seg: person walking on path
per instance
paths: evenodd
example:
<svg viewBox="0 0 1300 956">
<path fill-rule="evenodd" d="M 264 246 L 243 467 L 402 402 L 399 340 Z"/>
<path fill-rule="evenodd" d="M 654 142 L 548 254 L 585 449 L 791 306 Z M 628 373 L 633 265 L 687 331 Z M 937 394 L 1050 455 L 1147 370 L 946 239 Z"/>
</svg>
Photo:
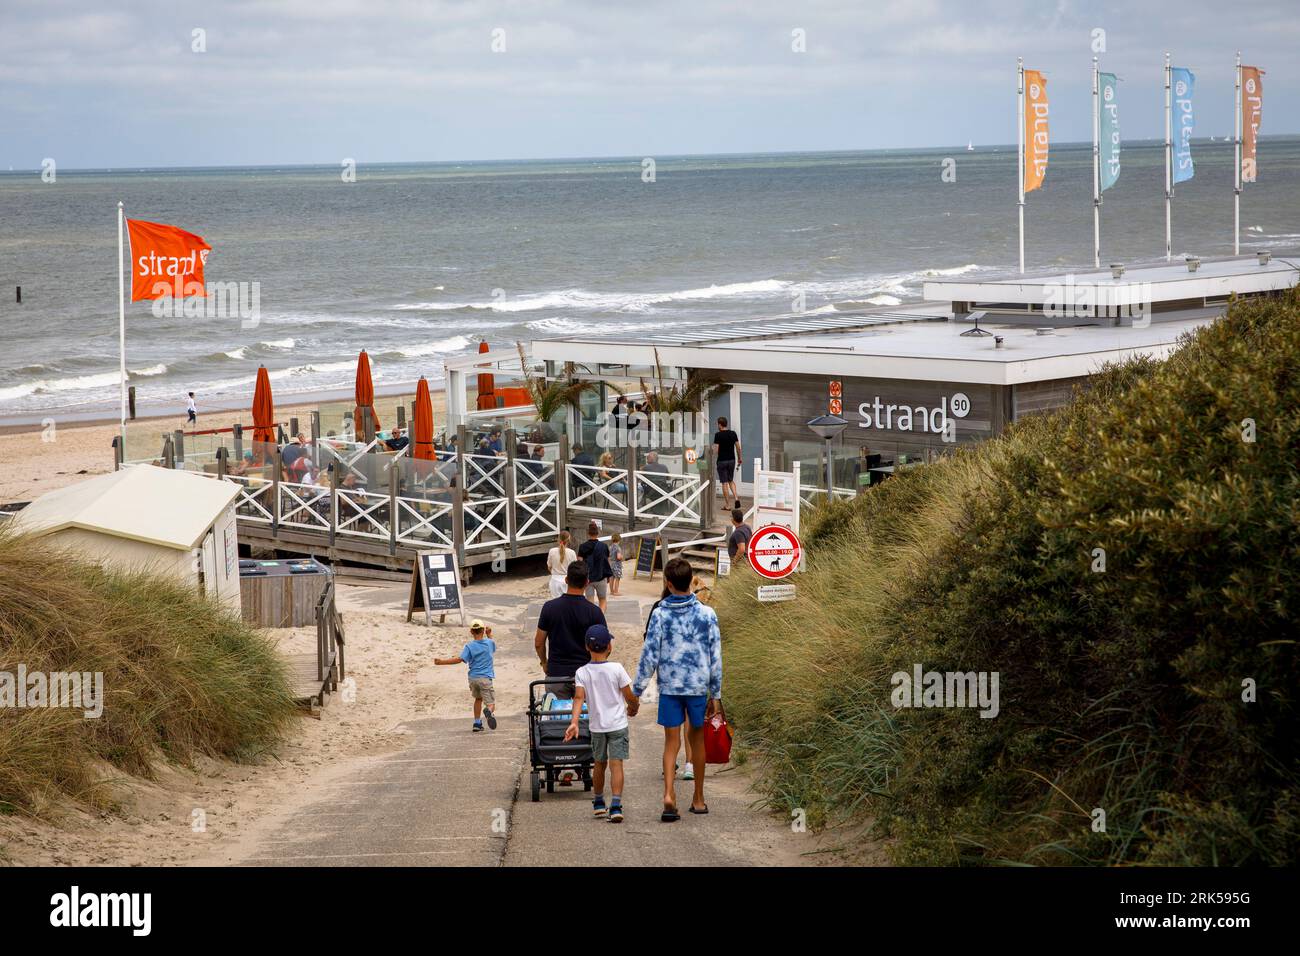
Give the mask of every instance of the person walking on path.
<svg viewBox="0 0 1300 956">
<path fill-rule="evenodd" d="M 494 656 L 497 644 L 491 638 L 491 628 L 485 626 L 481 620 L 475 619 L 470 624 L 470 641 L 465 644 L 459 656 L 450 658 L 435 658 L 435 665 L 454 665 L 464 663 L 469 666 L 468 675 L 469 690 L 473 701 L 473 732 L 483 732 L 483 718 L 487 719 L 488 728 L 495 730 L 498 724 L 492 709 L 495 705 L 494 688 Z"/>
<path fill-rule="evenodd" d="M 585 640 L 586 631 L 594 625 L 606 625 L 606 620 L 601 610 L 584 596 L 588 581 L 587 565 L 582 561 L 574 560 L 567 569 L 565 594 L 545 602 L 539 616 L 535 638 L 535 649 L 544 674 L 556 680 L 546 688 L 560 698 L 571 699 L 574 691 L 573 678 L 576 670 L 590 661 Z"/>
<path fill-rule="evenodd" d="M 704 754 L 704 722 L 716 712 L 721 702 L 722 666 L 720 632 L 716 612 L 701 603 L 690 590 L 694 572 L 688 561 L 676 557 L 665 566 L 664 576 L 670 592 L 651 613 L 633 687 L 638 703 L 653 676 L 658 686 L 658 724 L 664 728 L 665 739 L 663 756 L 664 790 L 662 822 L 676 822 L 679 818 L 675 795 L 675 768 L 683 721 L 690 724 L 688 754 Z M 694 792 L 689 811 L 694 814 L 706 814 L 709 810 L 704 798 L 704 763 L 695 768 Z"/>
<path fill-rule="evenodd" d="M 604 625 L 595 625 L 587 629 L 585 641 L 592 660 L 575 672 L 575 694 L 572 704 L 572 716 L 564 736 L 566 742 L 576 738 L 580 732 L 579 717 L 586 702 L 593 753 L 593 815 L 599 817 L 608 814 L 609 822 L 623 822 L 622 796 L 624 780 L 623 763 L 629 756 L 629 717 L 636 715 L 639 706 L 631 691 L 631 679 L 621 664 L 610 660 L 612 635 Z M 607 767 L 610 775 L 612 798 L 607 811 L 604 796 L 604 784 Z"/>
<path fill-rule="evenodd" d="M 194 391 L 187 392 L 187 424 L 197 424 L 197 411 Z"/>
<path fill-rule="evenodd" d="M 739 507 L 740 503 L 736 483 L 736 475 L 741 458 L 742 448 L 739 435 L 730 428 L 727 417 L 717 417 L 718 430 L 713 437 L 712 445 L 716 463 L 717 476 L 721 487 L 724 504 L 728 501 L 734 502 L 733 507 Z"/>
<path fill-rule="evenodd" d="M 746 559 L 749 544 L 753 534 L 752 528 L 745 521 L 744 513 L 739 507 L 732 509 L 731 516 L 733 527 L 727 539 L 727 545 L 730 562 L 734 567 L 738 558 L 742 560 Z"/>
<path fill-rule="evenodd" d="M 620 592 L 620 586 L 623 573 L 623 567 L 624 557 L 620 533 L 613 533 L 610 538 L 609 551 L 611 567 L 610 588 L 609 593 L 614 596 L 618 596 Z"/>
<path fill-rule="evenodd" d="M 585 561 L 588 569 L 589 581 L 585 594 L 588 599 L 597 602 L 602 613 L 606 611 L 609 582 L 613 572 L 611 564 L 609 547 L 599 539 L 599 526 L 593 521 L 589 523 L 587 532 L 588 538 L 578 549 L 579 559 Z"/>
<path fill-rule="evenodd" d="M 569 546 L 571 538 L 569 531 L 560 531 L 558 538 L 557 545 L 548 551 L 547 566 L 550 575 L 549 586 L 551 598 L 557 598 L 564 594 L 566 588 L 565 579 L 569 566 L 578 559 L 577 553 Z"/>
</svg>

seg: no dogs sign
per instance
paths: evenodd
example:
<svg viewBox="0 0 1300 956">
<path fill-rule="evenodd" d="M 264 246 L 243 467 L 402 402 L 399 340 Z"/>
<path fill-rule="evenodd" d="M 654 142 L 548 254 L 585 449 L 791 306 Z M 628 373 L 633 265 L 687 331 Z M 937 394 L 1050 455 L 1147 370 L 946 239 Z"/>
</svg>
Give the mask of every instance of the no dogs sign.
<svg viewBox="0 0 1300 956">
<path fill-rule="evenodd" d="M 748 557 L 750 565 L 759 575 L 772 580 L 784 578 L 797 568 L 801 553 L 801 548 L 797 537 L 791 529 L 781 525 L 767 525 L 755 531 L 748 546 Z"/>
</svg>

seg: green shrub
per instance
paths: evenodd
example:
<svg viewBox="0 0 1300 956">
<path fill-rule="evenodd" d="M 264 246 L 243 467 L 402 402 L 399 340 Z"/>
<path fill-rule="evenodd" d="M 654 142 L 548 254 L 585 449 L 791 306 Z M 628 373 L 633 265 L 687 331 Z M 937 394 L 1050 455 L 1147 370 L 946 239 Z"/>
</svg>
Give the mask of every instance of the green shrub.
<svg viewBox="0 0 1300 956">
<path fill-rule="evenodd" d="M 1166 362 L 1135 361 L 1100 374 L 1065 410 L 1020 422 L 1004 436 L 899 476 L 833 513 L 810 516 L 809 571 L 798 578 L 799 601 L 760 607 L 744 574 L 726 580 L 715 598 L 723 623 L 728 704 L 746 741 L 762 754 L 765 787 L 771 801 L 832 825 L 871 815 L 898 863 L 1294 863 L 1297 847 L 1296 620 L 1300 598 L 1300 297 L 1282 299 L 1234 304 L 1224 319 L 1188 338 Z M 937 671 L 998 671 L 1001 715 L 985 720 L 972 710 L 892 708 L 889 676 L 918 664 Z M 1092 831 L 1093 809 L 1105 810 L 1106 832 Z M 1241 700 L 1247 678 L 1258 687 L 1258 702 Z M 1255 442 L 1242 440 L 1245 419 L 1255 422 Z M 1093 571 L 1098 549 L 1104 549 L 1105 571 Z"/>
</svg>

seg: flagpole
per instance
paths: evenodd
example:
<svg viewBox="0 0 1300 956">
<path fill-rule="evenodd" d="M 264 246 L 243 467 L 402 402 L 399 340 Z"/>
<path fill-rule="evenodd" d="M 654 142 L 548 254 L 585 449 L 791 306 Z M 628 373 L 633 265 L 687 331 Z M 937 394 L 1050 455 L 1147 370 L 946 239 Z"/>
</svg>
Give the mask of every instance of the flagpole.
<svg viewBox="0 0 1300 956">
<path fill-rule="evenodd" d="M 1025 271 L 1024 228 L 1024 205 L 1025 201 L 1024 182 L 1024 151 L 1026 132 L 1025 126 L 1024 81 L 1023 58 L 1018 58 L 1018 154 L 1018 210 L 1019 232 L 1019 270 L 1022 275 Z"/>
<path fill-rule="evenodd" d="M 124 254 L 123 239 L 124 217 L 123 204 L 120 200 L 117 206 L 118 248 L 119 282 L 119 328 L 120 378 L 120 427 L 123 440 L 125 442 L 125 426 L 127 418 L 127 383 L 125 352 L 125 304 L 124 281 Z"/>
<path fill-rule="evenodd" d="M 1241 97 L 1241 54 L 1238 50 L 1236 55 L 1235 112 L 1235 167 L 1234 212 L 1234 255 L 1240 255 L 1240 198 L 1242 190 L 1241 168 L 1242 162 L 1242 120 Z"/>
<path fill-rule="evenodd" d="M 1100 171 L 1099 167 L 1100 161 L 1099 145 L 1100 139 L 1099 84 L 1098 58 L 1093 55 L 1092 62 L 1093 154 L 1093 191 L 1094 221 L 1094 267 L 1100 269 Z"/>
<path fill-rule="evenodd" d="M 1173 75 L 1173 66 L 1170 66 L 1169 54 L 1166 50 L 1165 57 L 1165 262 L 1174 258 L 1174 209 L 1173 205 L 1174 195 L 1174 123 Z"/>
</svg>

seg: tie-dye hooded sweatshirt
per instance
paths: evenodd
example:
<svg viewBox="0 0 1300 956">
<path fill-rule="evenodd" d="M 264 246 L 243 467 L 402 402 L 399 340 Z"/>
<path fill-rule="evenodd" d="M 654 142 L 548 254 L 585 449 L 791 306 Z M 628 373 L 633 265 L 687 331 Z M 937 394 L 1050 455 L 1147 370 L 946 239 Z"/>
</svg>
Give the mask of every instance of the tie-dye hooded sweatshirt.
<svg viewBox="0 0 1300 956">
<path fill-rule="evenodd" d="M 656 675 L 659 695 L 708 696 L 715 699 L 721 696 L 722 668 L 720 632 L 716 613 L 699 602 L 694 595 L 681 596 L 670 594 L 651 613 L 632 691 L 638 696 L 642 695 L 651 677 Z"/>
</svg>

